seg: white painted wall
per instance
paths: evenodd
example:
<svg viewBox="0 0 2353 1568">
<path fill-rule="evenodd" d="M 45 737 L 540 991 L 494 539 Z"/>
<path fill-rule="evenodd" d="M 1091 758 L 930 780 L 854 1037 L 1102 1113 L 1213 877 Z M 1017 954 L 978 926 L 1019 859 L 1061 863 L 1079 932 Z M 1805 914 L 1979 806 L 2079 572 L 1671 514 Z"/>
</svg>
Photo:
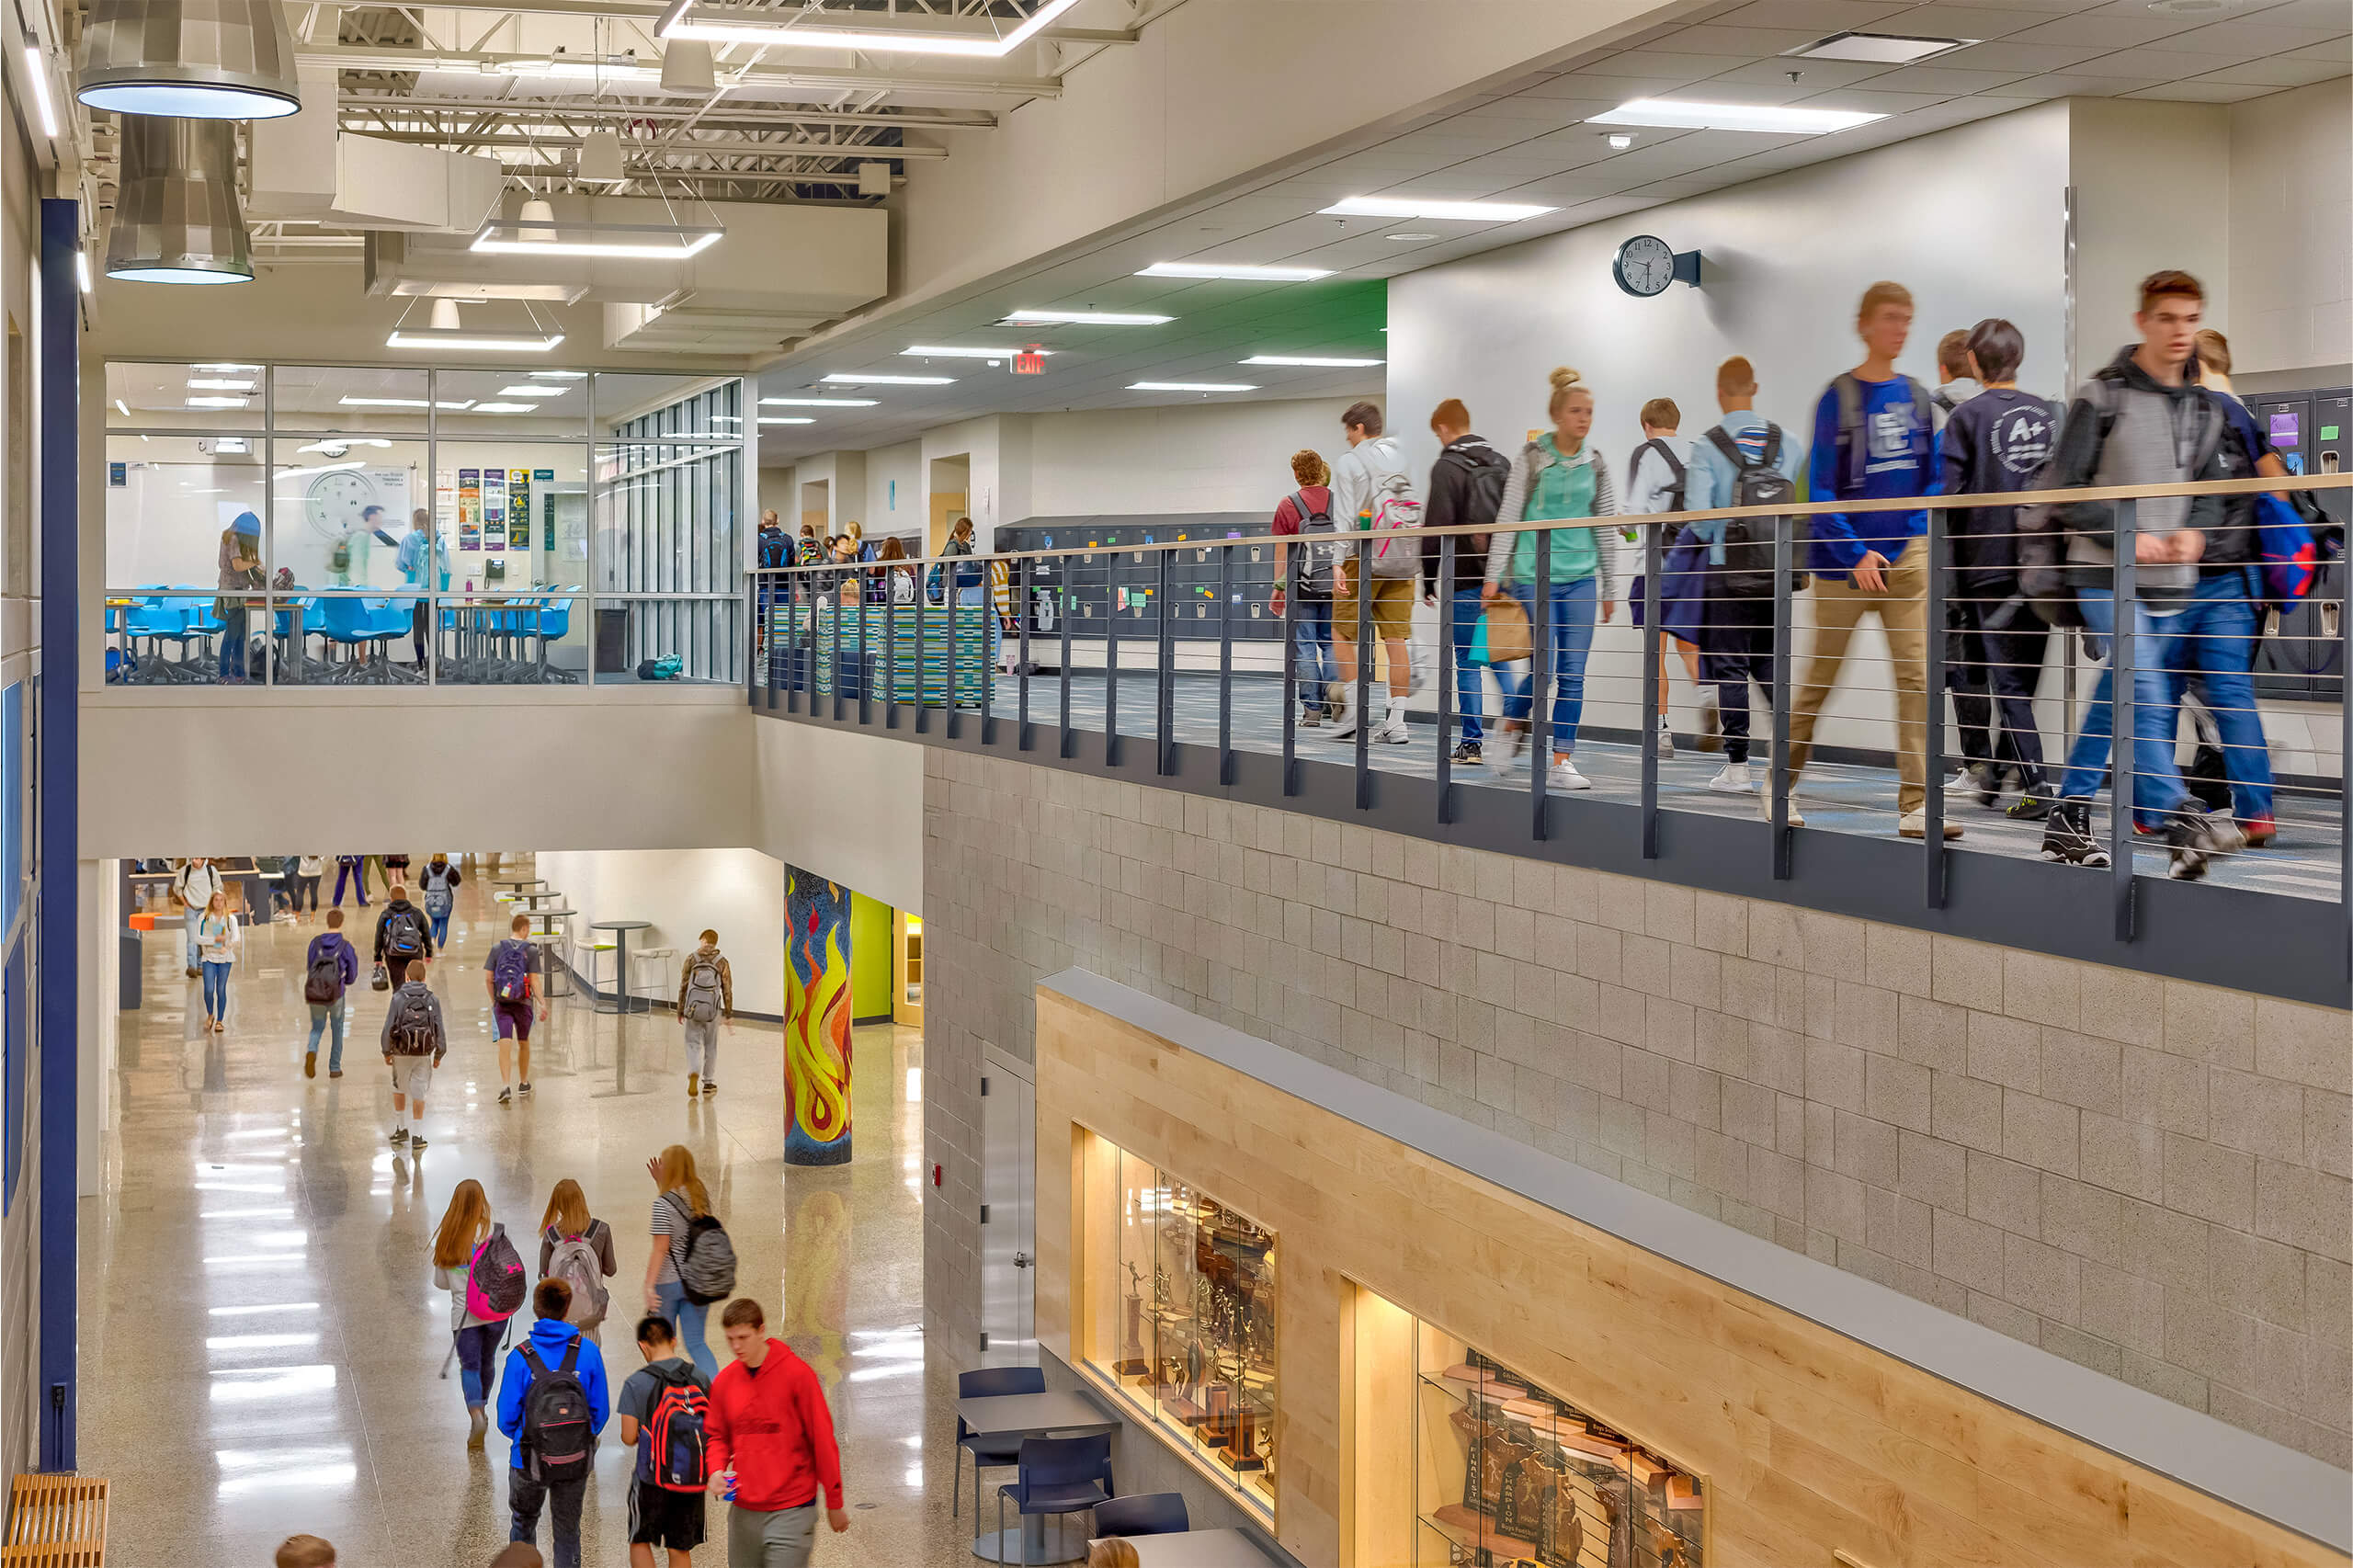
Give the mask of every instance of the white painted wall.
<svg viewBox="0 0 2353 1568">
<path fill-rule="evenodd" d="M 2323 370 L 2311 384 L 2342 383 L 2353 356 L 2353 78 L 2340 78 L 2232 105 L 2229 113 L 2229 318 L 2235 377 L 2310 369 Z"/>
<path fill-rule="evenodd" d="M 924 749 L 901 740 L 803 724 L 753 719 L 750 844 L 781 861 L 805 869 L 914 915 L 923 911 Z"/>
<path fill-rule="evenodd" d="M 2229 111 L 2227 106 L 2086 98 L 2069 100 L 2068 165 L 2078 206 L 2076 232 L 2076 380 L 2088 375 L 2136 335 L 2131 324 L 2141 278 L 2160 268 L 2179 267 L 2208 285 L 2207 324 L 2232 332 L 2227 279 L 2233 256 L 2226 192 L 2232 178 Z M 1974 195 L 1980 202 L 1996 200 L 2006 170 L 1993 169 Z"/>
<path fill-rule="evenodd" d="M 629 919 L 651 921 L 653 929 L 631 934 L 632 953 L 665 947 L 675 949 L 671 958 L 631 964 L 634 983 L 643 991 L 661 974 L 666 974 L 667 994 L 675 998 L 678 963 L 697 946 L 701 929 L 715 928 L 730 962 L 736 1007 L 741 1011 L 780 1016 L 783 1010 L 783 864 L 768 856 L 745 848 L 640 851 L 539 852 L 535 871 L 574 909 L 574 933 L 584 937 L 594 920 Z M 609 974 L 611 960 L 608 957 L 600 972 Z"/>
<path fill-rule="evenodd" d="M 1331 460 L 1346 449 L 1339 416 L 1354 397 L 1276 402 L 1217 403 L 1039 415 L 1031 422 L 1030 517 L 1263 510 L 1270 521 L 1276 505 L 1294 487 L 1288 460 L 1294 451 L 1309 447 Z M 1377 381 L 1367 392 L 1380 403 Z"/>
<path fill-rule="evenodd" d="M 862 523 L 866 536 L 876 539 L 895 534 L 921 537 L 925 516 L 923 458 L 922 443 L 918 440 L 871 449 L 866 453 L 865 485 L 859 506 L 844 523 L 852 518 Z"/>
</svg>

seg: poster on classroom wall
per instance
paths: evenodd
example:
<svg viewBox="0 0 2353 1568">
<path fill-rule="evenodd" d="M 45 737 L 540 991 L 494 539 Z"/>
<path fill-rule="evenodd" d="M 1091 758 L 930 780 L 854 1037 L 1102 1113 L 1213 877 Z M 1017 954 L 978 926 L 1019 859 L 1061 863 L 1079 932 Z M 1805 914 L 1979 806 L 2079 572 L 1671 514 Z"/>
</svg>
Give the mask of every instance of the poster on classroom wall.
<svg viewBox="0 0 2353 1568">
<path fill-rule="evenodd" d="M 531 470 L 514 467 L 508 471 L 508 493 L 506 541 L 509 548 L 522 551 L 530 549 Z"/>
<path fill-rule="evenodd" d="M 481 470 L 462 468 L 458 471 L 458 532 L 459 549 L 462 551 L 478 551 L 481 548 L 481 532 L 483 496 Z"/>
<path fill-rule="evenodd" d="M 502 551 L 506 548 L 506 472 L 504 469 L 487 469 L 482 474 L 483 502 L 483 546 L 489 551 Z"/>
</svg>

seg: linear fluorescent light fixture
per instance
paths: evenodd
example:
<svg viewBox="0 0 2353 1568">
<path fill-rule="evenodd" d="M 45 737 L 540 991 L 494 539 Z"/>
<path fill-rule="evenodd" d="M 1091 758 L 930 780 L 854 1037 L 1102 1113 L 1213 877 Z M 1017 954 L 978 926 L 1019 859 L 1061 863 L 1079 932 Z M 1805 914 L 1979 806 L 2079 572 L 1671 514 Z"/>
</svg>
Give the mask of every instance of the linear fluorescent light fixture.
<svg viewBox="0 0 2353 1568">
<path fill-rule="evenodd" d="M 1352 197 L 1319 210 L 1326 215 L 1502 222 L 1520 221 L 1558 210 L 1555 206 L 1485 200 L 1446 200 L 1411 198 Z"/>
<path fill-rule="evenodd" d="M 587 372 L 566 369 L 539 369 L 528 372 L 534 378 L 550 381 L 578 381 L 586 379 Z"/>
<path fill-rule="evenodd" d="M 476 253 L 558 256 L 632 259 L 677 260 L 694 256 L 723 237 L 724 229 L 717 225 L 698 226 L 572 222 L 494 219 L 482 225 L 470 248 Z"/>
<path fill-rule="evenodd" d="M 1261 355 L 1240 360 L 1241 364 L 1303 368 L 1369 368 L 1383 365 L 1382 358 Z"/>
<path fill-rule="evenodd" d="M 45 57 L 39 44 L 28 42 L 22 48 L 42 131 L 52 143 L 60 138 L 61 130 L 49 82 Z"/>
<path fill-rule="evenodd" d="M 193 409 L 243 409 L 248 405 L 250 398 L 244 396 L 212 395 L 188 396 L 183 406 Z"/>
<path fill-rule="evenodd" d="M 917 345 L 901 350 L 902 357 L 938 357 L 985 359 L 1009 359 L 1026 351 L 1047 355 L 1055 351 L 1043 349 L 1029 350 L 1014 347 L 982 347 Z"/>
<path fill-rule="evenodd" d="M 324 455 L 340 456 L 343 451 L 357 447 L 388 449 L 393 444 L 387 439 L 366 437 L 337 437 L 296 448 L 298 453 L 320 453 Z"/>
<path fill-rule="evenodd" d="M 815 422 L 812 417 L 779 416 L 760 416 L 757 420 L 758 425 L 765 426 L 810 425 Z"/>
<path fill-rule="evenodd" d="M 1081 310 L 1023 309 L 1014 311 L 1001 320 L 999 325 L 1062 325 L 1153 326 L 1168 324 L 1176 318 L 1169 315 L 1141 312 L 1115 312 Z"/>
<path fill-rule="evenodd" d="M 1881 113 L 1787 106 L 1722 104 L 1661 99 L 1636 99 L 1591 119 L 1591 123 L 1745 131 L 1782 134 L 1824 134 L 1850 129 L 1886 118 Z"/>
<path fill-rule="evenodd" d="M 476 403 L 472 411 L 487 414 L 514 414 L 540 412 L 541 405 L 533 403 L 492 401 Z"/>
<path fill-rule="evenodd" d="M 277 470 L 273 477 L 280 482 L 329 472 L 357 470 L 365 466 L 361 460 L 354 460 L 349 461 L 337 462 L 310 467 L 286 468 Z"/>
<path fill-rule="evenodd" d="M 1135 276 L 1186 278 L 1279 282 L 1310 281 L 1330 276 L 1331 269 L 1302 267 L 1214 263 L 1161 262 L 1141 270 Z"/>
<path fill-rule="evenodd" d="M 564 385 L 541 383 L 524 383 L 504 387 L 496 394 L 501 397 L 528 397 L 536 398 L 558 396 L 566 394 L 570 389 Z"/>
<path fill-rule="evenodd" d="M 878 405 L 876 399 L 830 398 L 762 397 L 757 401 L 760 406 L 838 408 L 873 407 Z"/>
<path fill-rule="evenodd" d="M 554 332 L 528 335 L 498 335 L 430 328 L 426 329 L 394 329 L 385 341 L 388 347 L 503 352 L 546 352 L 564 342 L 564 334 Z"/>
<path fill-rule="evenodd" d="M 953 384 L 956 378 L 866 373 L 835 373 L 821 377 L 820 381 L 826 383 L 857 385 L 869 384 L 918 386 L 933 386 Z"/>
<path fill-rule="evenodd" d="M 1856 31 L 1833 34 L 1799 49 L 1784 51 L 1784 57 L 1894 64 L 1915 63 L 1972 46 L 1982 40 L 1967 39 L 1919 37 Z"/>
<path fill-rule="evenodd" d="M 84 295 L 93 294 L 95 288 L 94 277 L 86 250 L 76 250 L 75 256 L 75 270 L 78 288 Z"/>
<path fill-rule="evenodd" d="M 228 374 L 257 372 L 263 368 L 259 365 L 231 362 L 201 362 L 192 364 L 188 367 L 191 371 L 205 374 Z"/>
<path fill-rule="evenodd" d="M 769 11 L 699 4 L 693 0 L 672 0 L 654 29 L 657 38 L 719 43 L 744 43 L 765 47 L 788 46 L 1000 58 L 1029 40 L 1075 4 L 1077 0 L 1044 0 L 1016 28 L 1001 34 L 984 28 L 884 29 L 844 24 L 835 19 L 858 16 L 855 12 L 825 13 L 816 4 Z"/>
<path fill-rule="evenodd" d="M 131 412 L 124 400 L 118 398 L 113 401 L 114 406 L 122 416 L 127 419 L 131 417 Z"/>
<path fill-rule="evenodd" d="M 1240 392 L 1259 390 L 1256 384 L 1245 383 L 1155 381 L 1140 381 L 1131 384 L 1125 390 L 1154 392 Z"/>
<path fill-rule="evenodd" d="M 358 395 L 344 395 L 338 401 L 342 406 L 418 409 L 435 407 L 445 410 L 464 411 L 475 406 L 472 401 L 443 401 L 432 403 L 423 399 Z"/>
<path fill-rule="evenodd" d="M 186 383 L 187 389 L 196 391 L 253 392 L 256 384 L 250 380 L 206 377 L 189 379 Z"/>
</svg>

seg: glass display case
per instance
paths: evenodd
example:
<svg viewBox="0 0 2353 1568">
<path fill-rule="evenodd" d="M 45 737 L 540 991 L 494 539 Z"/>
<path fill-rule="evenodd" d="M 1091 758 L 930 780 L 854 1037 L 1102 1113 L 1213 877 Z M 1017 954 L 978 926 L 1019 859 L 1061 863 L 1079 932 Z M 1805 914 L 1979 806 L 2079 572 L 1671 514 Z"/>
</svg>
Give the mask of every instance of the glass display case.
<svg viewBox="0 0 2353 1568">
<path fill-rule="evenodd" d="M 1084 1358 L 1168 1440 L 1271 1519 L 1277 1461 L 1277 1277 L 1274 1233 L 1186 1182 L 1098 1140 L 1089 1171 L 1088 1334 Z"/>
<path fill-rule="evenodd" d="M 1413 1568 L 1461 1564 L 1475 1568 L 1703 1568 L 1705 1486 L 1700 1480 L 1492 1358 L 1426 1323 L 1417 1325 L 1415 1410 L 1416 1506 Z"/>
</svg>

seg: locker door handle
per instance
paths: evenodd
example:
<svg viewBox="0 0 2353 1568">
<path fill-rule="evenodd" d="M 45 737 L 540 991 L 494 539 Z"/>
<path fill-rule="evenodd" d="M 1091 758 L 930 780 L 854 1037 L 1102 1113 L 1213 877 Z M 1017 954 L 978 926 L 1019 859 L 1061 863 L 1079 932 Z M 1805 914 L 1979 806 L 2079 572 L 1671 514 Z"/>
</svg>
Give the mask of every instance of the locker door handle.
<svg viewBox="0 0 2353 1568">
<path fill-rule="evenodd" d="M 1034 1260 L 1029 1254 L 1017 1252 L 1012 1260 L 1015 1267 L 1018 1268 L 1027 1268 L 1032 1266 Z"/>
</svg>

